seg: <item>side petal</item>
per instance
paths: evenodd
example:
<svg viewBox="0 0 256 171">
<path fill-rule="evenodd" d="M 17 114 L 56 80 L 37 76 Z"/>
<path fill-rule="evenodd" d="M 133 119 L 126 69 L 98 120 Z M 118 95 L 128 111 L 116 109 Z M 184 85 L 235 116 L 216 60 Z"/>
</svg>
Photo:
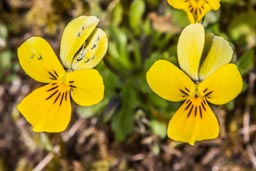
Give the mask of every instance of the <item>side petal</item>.
<svg viewBox="0 0 256 171">
<path fill-rule="evenodd" d="M 199 79 L 198 74 L 199 66 L 201 58 L 203 51 L 205 40 L 205 34 L 204 27 L 200 24 L 191 24 L 185 28 L 182 32 L 179 38 L 178 43 L 177 51 L 178 55 L 178 59 L 180 67 L 189 75 L 191 76 L 193 80 L 197 80 Z"/>
<path fill-rule="evenodd" d="M 90 69 L 96 66 L 102 59 L 106 53 L 107 52 L 108 42 L 106 34 L 103 30 L 96 28 L 91 34 L 87 41 L 86 42 L 74 58 L 72 64 L 72 70 Z"/>
<path fill-rule="evenodd" d="M 71 69 L 71 65 L 74 58 L 76 54 L 86 41 L 87 39 L 94 30 L 96 27 L 99 21 L 99 19 L 93 16 L 81 16 L 77 18 L 68 23 L 68 24 L 65 28 L 62 36 L 60 48 L 60 57 L 63 64 L 66 68 Z"/>
<path fill-rule="evenodd" d="M 61 132 L 66 129 L 71 117 L 71 107 L 69 91 L 69 87 L 66 87 L 56 83 L 51 83 L 35 90 L 27 96 L 18 104 L 17 108 L 26 119 L 32 126 L 35 132 Z"/>
<path fill-rule="evenodd" d="M 102 76 L 101 76 L 97 70 L 93 69 L 89 69 L 87 70 L 82 70 L 71 72 L 67 75 L 70 84 L 71 90 L 71 95 L 73 100 L 78 104 L 82 106 L 90 106 L 98 103 L 103 99 L 104 95 L 104 85 Z"/>
<path fill-rule="evenodd" d="M 40 82 L 47 83 L 52 82 L 55 80 L 57 80 L 62 77 L 65 73 L 65 71 L 54 52 L 48 42 L 44 39 L 40 37 L 31 37 L 22 44 L 18 49 L 18 58 L 21 66 L 26 73 L 31 77 L 36 80 Z"/>
<path fill-rule="evenodd" d="M 206 78 L 216 70 L 216 69 L 225 64 L 228 64 L 231 60 L 233 53 L 233 51 L 231 47 L 227 41 L 223 38 L 219 36 L 214 36 L 213 39 L 212 44 L 208 53 L 200 69 L 199 75 L 200 79 L 200 80 L 204 80 Z"/>
<path fill-rule="evenodd" d="M 201 95 L 206 97 L 207 101 L 214 104 L 224 104 L 234 99 L 241 91 L 243 87 L 243 81 L 240 73 L 236 65 L 234 64 L 225 64 L 219 68 L 212 74 L 203 81 L 198 85 L 198 90 Z"/>
<path fill-rule="evenodd" d="M 187 96 L 189 96 L 193 94 L 196 88 L 196 86 L 193 82 L 186 74 L 173 64 L 165 60 L 157 60 L 151 67 L 147 72 L 146 76 L 147 82 L 149 86 L 156 94 L 165 99 L 171 101 L 180 101 L 185 100 Z"/>
<path fill-rule="evenodd" d="M 213 10 L 218 10 L 220 7 L 220 0 L 208 0 L 209 4 Z"/>
<path fill-rule="evenodd" d="M 197 141 L 212 139 L 216 138 L 218 136 L 219 132 L 219 125 L 216 117 L 207 103 L 205 99 L 201 98 L 191 98 L 186 100 L 176 112 L 171 119 L 168 126 L 168 137 L 172 139 L 177 141 L 186 142 L 192 145 Z"/>
</svg>

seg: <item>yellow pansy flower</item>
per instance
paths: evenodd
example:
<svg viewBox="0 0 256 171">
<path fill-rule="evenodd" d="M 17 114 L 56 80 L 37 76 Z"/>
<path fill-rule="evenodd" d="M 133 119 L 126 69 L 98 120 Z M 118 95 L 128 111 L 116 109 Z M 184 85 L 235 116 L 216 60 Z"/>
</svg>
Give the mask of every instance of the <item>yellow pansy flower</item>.
<svg viewBox="0 0 256 171">
<path fill-rule="evenodd" d="M 182 32 L 178 41 L 177 53 L 178 55 L 178 60 L 181 70 L 173 64 L 165 60 L 159 60 L 154 63 L 148 71 L 146 77 L 148 84 L 153 91 L 161 97 L 167 100 L 176 102 L 183 101 L 182 105 L 179 108 L 174 114 L 169 123 L 167 132 L 169 137 L 177 141 L 186 142 L 192 145 L 197 141 L 216 138 L 219 133 L 219 125 L 215 115 L 209 105 L 209 103 L 219 105 L 224 104 L 234 99 L 239 94 L 242 89 L 243 85 L 242 77 L 236 65 L 230 63 L 233 53 L 232 49 L 227 41 L 221 37 L 210 34 L 205 34 L 204 27 L 200 24 L 189 24 Z"/>
<path fill-rule="evenodd" d="M 211 10 L 218 10 L 220 6 L 219 0 L 167 0 L 170 5 L 177 9 L 180 9 L 185 11 L 191 23 L 196 23 L 201 21 L 201 20 L 204 16 L 207 13 Z"/>
<path fill-rule="evenodd" d="M 104 95 L 104 86 L 102 77 L 96 69 L 91 69 L 101 61 L 106 52 L 108 44 L 105 32 L 96 27 L 99 21 L 95 16 L 80 16 L 69 23 L 64 30 L 60 47 L 60 58 L 64 66 L 63 67 L 49 44 L 46 40 L 40 37 L 32 37 L 25 41 L 18 49 L 18 58 L 21 66 L 26 73 L 32 78 L 39 82 L 46 83 L 48 84 L 35 90 L 27 96 L 18 104 L 17 108 L 26 119 L 32 126 L 34 131 L 39 132 L 61 132 L 66 128 L 70 120 L 72 111 L 70 97 L 78 104 L 82 106 L 88 106 L 96 104 L 102 100 Z"/>
</svg>

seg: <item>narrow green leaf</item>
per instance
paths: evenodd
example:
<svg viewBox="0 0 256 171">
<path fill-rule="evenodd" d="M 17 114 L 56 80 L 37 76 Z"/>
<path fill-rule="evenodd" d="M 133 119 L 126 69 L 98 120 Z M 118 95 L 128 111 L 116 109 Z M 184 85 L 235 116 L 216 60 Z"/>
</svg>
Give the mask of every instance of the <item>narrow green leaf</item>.
<svg viewBox="0 0 256 171">
<path fill-rule="evenodd" d="M 254 51 L 252 49 L 248 51 L 242 55 L 239 59 L 237 63 L 239 69 L 242 75 L 246 74 L 248 72 L 254 67 L 254 63 L 253 59 L 254 55 Z"/>
<path fill-rule="evenodd" d="M 133 1 L 130 7 L 129 18 L 129 22 L 132 29 L 137 33 L 139 32 L 139 29 L 142 24 L 142 18 L 143 14 L 145 11 L 145 2 L 142 0 L 133 0 Z"/>
<path fill-rule="evenodd" d="M 113 117 L 111 127 L 115 134 L 115 137 L 117 141 L 123 141 L 126 136 L 132 132 L 134 125 L 133 121 L 134 113 L 134 107 L 136 106 L 137 102 L 136 95 L 131 86 L 127 85 L 128 86 L 123 87 L 122 92 L 123 96 L 122 98 L 122 102 L 121 106 L 122 106 L 121 110 L 116 114 Z"/>
</svg>

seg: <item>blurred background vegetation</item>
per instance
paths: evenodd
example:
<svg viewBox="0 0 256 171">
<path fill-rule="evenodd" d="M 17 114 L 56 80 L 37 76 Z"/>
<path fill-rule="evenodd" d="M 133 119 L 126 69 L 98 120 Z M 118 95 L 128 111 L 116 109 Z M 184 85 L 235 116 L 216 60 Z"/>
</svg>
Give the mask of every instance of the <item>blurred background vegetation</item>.
<svg viewBox="0 0 256 171">
<path fill-rule="evenodd" d="M 256 169 L 256 108 L 255 104 L 256 96 L 255 52 L 256 36 L 256 0 L 222 0 L 220 11 L 208 13 L 203 21 L 207 32 L 213 32 L 224 37 L 231 42 L 235 52 L 233 62 L 237 64 L 244 78 L 244 90 L 234 101 L 222 106 L 212 106 L 219 120 L 221 131 L 219 137 L 215 140 L 199 142 L 194 146 L 172 141 L 166 137 L 166 132 L 168 121 L 179 105 L 162 99 L 153 93 L 146 84 L 145 73 L 156 59 L 165 59 L 177 64 L 176 51 L 178 37 L 181 31 L 189 22 L 184 12 L 176 10 L 167 5 L 166 0 L 0 0 L 0 171 L 14 170 L 19 171 L 40 170 L 55 171 L 59 170 L 90 171 L 153 171 L 186 170 L 239 171 Z M 100 103 L 91 107 L 81 107 L 73 105 L 72 119 L 68 129 L 64 132 L 59 134 L 34 133 L 29 125 L 16 109 L 17 104 L 25 95 L 41 85 L 26 75 L 19 65 L 16 52 L 18 47 L 23 41 L 32 36 L 41 36 L 48 40 L 58 56 L 60 41 L 64 28 L 69 21 L 80 15 L 95 15 L 101 20 L 99 25 L 109 36 L 109 49 L 104 59 L 97 68 L 103 76 L 105 85 L 105 99 Z"/>
</svg>

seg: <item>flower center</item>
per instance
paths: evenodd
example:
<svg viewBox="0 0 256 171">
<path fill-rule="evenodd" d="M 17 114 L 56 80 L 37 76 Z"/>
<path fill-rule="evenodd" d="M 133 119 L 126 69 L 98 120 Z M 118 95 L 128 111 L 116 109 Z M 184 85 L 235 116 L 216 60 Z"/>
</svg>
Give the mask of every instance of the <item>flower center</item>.
<svg viewBox="0 0 256 171">
<path fill-rule="evenodd" d="M 60 85 L 61 85 L 66 88 L 63 89 L 68 89 L 69 92 L 70 88 L 72 92 L 75 87 L 76 89 L 75 82 L 74 80 L 69 80 L 71 79 L 67 77 L 67 73 L 65 73 L 65 75 L 58 81 Z"/>
<path fill-rule="evenodd" d="M 203 113 L 207 111 L 206 106 L 208 105 L 206 99 L 204 97 L 200 97 L 197 96 L 193 97 L 189 97 L 184 103 L 186 106 L 184 110 L 186 113 L 187 111 L 187 117 L 188 117 L 192 114 L 194 114 L 194 116 L 200 115 L 200 118 L 203 118 Z"/>
<path fill-rule="evenodd" d="M 67 73 L 65 73 L 63 77 L 57 80 L 53 82 L 47 85 L 50 87 L 46 89 L 46 91 L 47 95 L 46 100 L 51 100 L 53 104 L 55 104 L 59 103 L 60 107 L 65 99 L 66 102 L 67 101 L 69 97 L 70 93 L 70 89 L 72 92 L 74 88 L 76 88 L 75 84 L 74 86 L 75 81 L 71 80 L 68 80 L 67 75 Z"/>
<path fill-rule="evenodd" d="M 49 88 L 47 89 L 46 90 L 47 95 L 46 100 L 51 100 L 53 104 L 59 103 L 60 107 L 62 104 L 63 100 L 67 101 L 69 97 L 70 87 L 64 84 L 60 81 L 58 81 L 48 84 Z"/>
<path fill-rule="evenodd" d="M 186 97 L 186 99 L 183 104 L 185 105 L 184 109 L 185 110 L 183 111 L 187 113 L 187 117 L 191 116 L 192 113 L 196 118 L 196 116 L 200 116 L 200 118 L 203 118 L 203 116 L 206 112 L 207 114 L 208 104 L 206 99 L 209 98 L 211 98 L 211 93 L 212 95 L 213 91 L 209 91 L 208 88 L 204 89 L 201 93 L 198 89 L 198 87 L 195 87 L 197 88 L 193 91 L 189 90 L 188 88 L 180 89 L 180 92 L 183 94 L 182 97 Z"/>
<path fill-rule="evenodd" d="M 196 21 L 201 14 L 202 16 L 202 14 L 209 2 L 207 1 L 209 0 L 185 0 L 185 2 L 186 2 L 189 9 L 189 10 L 192 14 L 195 19 Z"/>
</svg>

